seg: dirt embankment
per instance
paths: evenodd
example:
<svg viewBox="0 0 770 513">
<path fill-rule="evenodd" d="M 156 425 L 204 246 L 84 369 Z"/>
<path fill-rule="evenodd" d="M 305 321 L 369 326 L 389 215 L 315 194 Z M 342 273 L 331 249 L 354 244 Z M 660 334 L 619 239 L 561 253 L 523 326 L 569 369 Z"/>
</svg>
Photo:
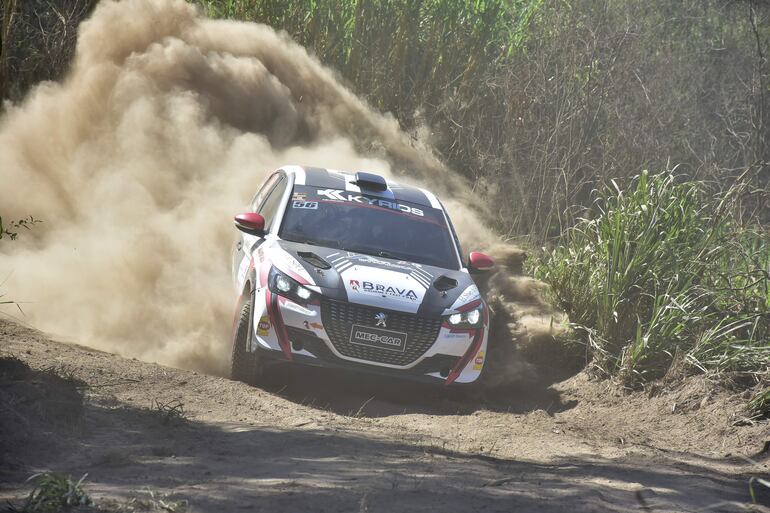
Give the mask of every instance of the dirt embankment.
<svg viewBox="0 0 770 513">
<path fill-rule="evenodd" d="M 20 361 L 0 359 L 1 499 L 18 499 L 30 490 L 23 480 L 35 471 L 56 470 L 77 477 L 88 472 L 86 487 L 98 504 L 127 500 L 148 490 L 174 501 L 187 500 L 189 511 L 673 511 L 740 511 L 749 502 L 748 481 L 754 473 L 768 472 L 767 454 L 760 452 L 768 436 L 767 424 L 740 426 L 738 403 L 725 391 L 713 390 L 707 401 L 691 402 L 687 387 L 653 398 L 623 394 L 610 384 L 589 382 L 581 374 L 557 383 L 530 383 L 484 398 L 353 375 L 290 368 L 276 369 L 264 391 L 224 379 L 124 358 L 75 345 L 56 342 L 36 331 L 0 320 L 0 348 Z M 183 405 L 185 421 L 170 411 Z M 756 464 L 747 463 L 741 456 L 753 456 Z M 83 393 L 81 404 L 72 393 Z"/>
</svg>

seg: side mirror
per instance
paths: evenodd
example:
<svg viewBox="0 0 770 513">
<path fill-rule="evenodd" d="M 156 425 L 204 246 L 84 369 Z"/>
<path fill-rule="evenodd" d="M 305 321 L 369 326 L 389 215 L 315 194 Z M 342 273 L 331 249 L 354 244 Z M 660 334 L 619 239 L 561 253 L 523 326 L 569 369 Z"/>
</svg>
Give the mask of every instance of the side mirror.
<svg viewBox="0 0 770 513">
<path fill-rule="evenodd" d="M 245 233 L 256 236 L 264 236 L 265 232 L 264 228 L 265 222 L 264 217 L 256 213 L 244 213 L 235 216 L 234 220 L 236 228 Z"/>
<path fill-rule="evenodd" d="M 480 271 L 488 271 L 494 267 L 494 262 L 492 258 L 483 253 L 479 252 L 471 252 L 469 256 L 469 272 Z"/>
</svg>

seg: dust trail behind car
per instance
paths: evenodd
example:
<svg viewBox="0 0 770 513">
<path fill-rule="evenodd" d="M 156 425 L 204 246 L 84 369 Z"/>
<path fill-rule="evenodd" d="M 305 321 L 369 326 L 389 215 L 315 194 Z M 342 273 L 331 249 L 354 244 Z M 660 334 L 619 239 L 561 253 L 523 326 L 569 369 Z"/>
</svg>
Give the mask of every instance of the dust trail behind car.
<svg viewBox="0 0 770 513">
<path fill-rule="evenodd" d="M 90 19 L 81 25 L 73 67 L 63 83 L 42 83 L 19 105 L 6 105 L 0 124 L 0 215 L 9 220 L 32 216 L 43 221 L 21 239 L 0 249 L 0 272 L 10 276 L 3 286 L 14 300 L 22 302 L 26 320 L 38 327 L 109 351 L 211 372 L 222 372 L 228 353 L 229 323 L 232 313 L 227 267 L 229 246 L 234 236 L 231 219 L 268 171 L 284 163 L 315 164 L 339 169 L 372 171 L 427 185 L 447 197 L 466 249 L 492 247 L 497 237 L 483 225 L 486 214 L 461 177 L 445 169 L 425 145 L 413 143 L 392 118 L 377 113 L 337 81 L 335 75 L 284 34 L 259 24 L 208 20 L 184 0 L 101 1 Z M 550 312 L 536 297 L 537 284 L 516 278 L 512 283 L 506 271 L 519 265 L 517 249 L 496 243 L 497 252 L 509 264 L 489 280 L 503 306 L 520 322 L 527 307 L 534 318 Z"/>
</svg>

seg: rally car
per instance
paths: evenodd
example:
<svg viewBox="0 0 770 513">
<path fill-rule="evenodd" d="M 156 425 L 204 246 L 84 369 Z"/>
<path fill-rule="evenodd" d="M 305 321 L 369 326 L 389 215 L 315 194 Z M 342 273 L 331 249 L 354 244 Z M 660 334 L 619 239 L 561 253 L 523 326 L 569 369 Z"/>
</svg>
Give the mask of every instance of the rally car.
<svg viewBox="0 0 770 513">
<path fill-rule="evenodd" d="M 277 361 L 356 370 L 447 385 L 477 382 L 484 368 L 488 342 L 489 310 L 471 275 L 492 268 L 492 260 L 480 252 L 471 252 L 466 262 L 450 219 L 438 198 L 427 190 L 398 184 L 375 174 L 360 172 L 353 174 L 319 168 L 285 166 L 272 173 L 251 201 L 249 211 L 235 216 L 235 225 L 241 233 L 233 252 L 233 279 L 238 300 L 233 330 L 231 375 L 233 379 L 257 385 L 266 364 Z"/>
</svg>

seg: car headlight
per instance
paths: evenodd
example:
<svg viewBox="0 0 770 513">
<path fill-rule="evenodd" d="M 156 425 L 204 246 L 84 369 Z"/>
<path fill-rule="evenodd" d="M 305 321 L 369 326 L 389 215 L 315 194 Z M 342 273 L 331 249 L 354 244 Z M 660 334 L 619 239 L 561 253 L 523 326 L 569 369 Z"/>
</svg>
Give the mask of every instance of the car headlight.
<svg viewBox="0 0 770 513">
<path fill-rule="evenodd" d="M 314 293 L 310 290 L 292 278 L 283 273 L 273 266 L 270 271 L 268 278 L 268 286 L 271 292 L 302 304 L 310 300 Z"/>
<path fill-rule="evenodd" d="M 465 312 L 452 314 L 446 317 L 448 324 L 453 327 L 468 328 L 474 328 L 479 326 L 481 322 L 482 306 Z"/>
</svg>

